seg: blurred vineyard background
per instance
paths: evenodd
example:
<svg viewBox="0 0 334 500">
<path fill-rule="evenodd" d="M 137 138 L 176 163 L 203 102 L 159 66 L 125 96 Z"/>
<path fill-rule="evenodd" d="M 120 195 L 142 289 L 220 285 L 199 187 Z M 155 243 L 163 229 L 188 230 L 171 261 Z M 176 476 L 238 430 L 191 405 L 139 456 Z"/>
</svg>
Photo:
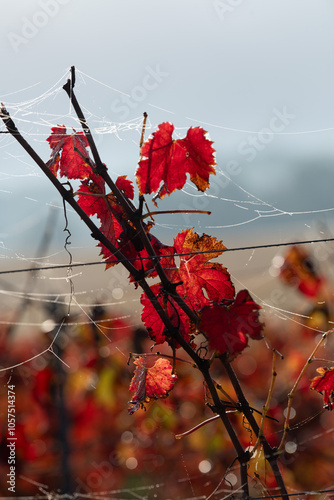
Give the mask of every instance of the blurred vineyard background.
<svg viewBox="0 0 334 500">
<path fill-rule="evenodd" d="M 87 497 L 167 499 L 204 498 L 223 498 L 238 487 L 238 468 L 233 447 L 217 420 L 180 439 L 175 438 L 213 415 L 205 404 L 208 400 L 200 375 L 189 363 L 176 362 L 178 381 L 167 399 L 151 403 L 133 415 L 128 415 L 129 385 L 134 369 L 133 361 L 128 362 L 129 353 L 151 352 L 152 343 L 141 326 L 139 294 L 128 286 L 122 293 L 117 267 L 105 272 L 101 267 L 85 269 L 84 291 L 100 283 L 100 297 L 85 297 L 86 304 L 80 306 L 80 279 L 67 317 L 70 293 L 61 295 L 69 284 L 64 282 L 67 269 L 11 275 L 11 289 L 1 307 L 0 368 L 20 365 L 13 369 L 1 372 L 0 396 L 1 408 L 6 409 L 8 381 L 16 387 L 17 482 L 16 495 L 32 496 L 48 492 L 73 493 Z M 330 254 L 324 263 L 315 257 L 312 247 L 288 248 L 278 254 L 273 250 L 258 250 L 252 262 L 252 272 L 247 275 L 247 268 L 239 269 L 240 256 L 225 253 L 221 260 L 237 278 L 236 287 L 249 286 L 251 292 L 268 298 L 263 310 L 266 342 L 253 342 L 233 363 L 251 406 L 261 411 L 267 396 L 272 374 L 272 348 L 277 349 L 285 358 L 277 361 L 277 379 L 268 415 L 278 421 L 266 418 L 265 431 L 271 445 L 278 445 L 281 438 L 289 391 L 323 332 L 330 328 L 333 317 L 331 299 L 333 286 L 329 274 L 323 274 L 330 263 Z M 333 484 L 333 421 L 331 412 L 323 408 L 322 396 L 310 389 L 310 381 L 324 362 L 313 362 L 303 378 L 293 401 L 291 429 L 282 459 L 283 474 L 290 493 L 329 489 Z M 274 480 L 265 468 L 263 454 L 258 452 L 250 463 L 251 491 L 254 497 L 266 496 L 267 488 L 274 486 Z M 230 413 L 244 446 L 254 446 L 256 439 L 239 413 Z M 3 478 L 8 474 L 7 421 L 2 417 L 0 471 Z M 228 393 L 233 394 L 218 363 L 213 377 Z M 334 340 L 330 338 L 318 354 L 319 358 L 331 360 Z M 45 275 L 55 280 L 54 296 L 43 288 Z M 8 497 L 6 481 L 1 481 L 0 494 Z M 261 270 L 254 278 L 254 270 L 261 261 Z M 178 357 L 186 359 L 185 355 L 178 353 Z"/>
</svg>

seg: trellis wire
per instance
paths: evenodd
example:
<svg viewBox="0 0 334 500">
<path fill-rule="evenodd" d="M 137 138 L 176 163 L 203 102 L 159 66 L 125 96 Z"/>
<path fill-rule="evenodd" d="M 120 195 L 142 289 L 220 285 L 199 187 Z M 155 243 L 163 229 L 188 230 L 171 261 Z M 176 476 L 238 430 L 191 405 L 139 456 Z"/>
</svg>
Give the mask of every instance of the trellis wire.
<svg viewBox="0 0 334 500">
<path fill-rule="evenodd" d="M 158 258 L 177 257 L 206 254 L 224 252 L 229 252 L 251 250 L 297 245 L 318 243 L 334 241 L 334 238 L 324 238 L 326 239 L 312 240 L 308 240 L 292 242 L 288 242 L 267 244 L 232 248 L 225 248 L 210 250 L 179 253 L 167 254 L 155 257 Z M 106 260 L 96 261 L 81 263 L 72 263 L 71 267 L 82 267 L 95 265 L 112 263 L 113 264 L 121 263 L 126 261 L 130 262 L 134 261 L 151 260 L 151 257 L 147 256 L 137 257 L 110 261 Z M 4 271 L 0 271 L 0 275 L 35 271 L 50 270 L 68 268 L 68 264 L 61 265 L 53 265 L 29 268 L 25 269 L 15 269 Z"/>
</svg>

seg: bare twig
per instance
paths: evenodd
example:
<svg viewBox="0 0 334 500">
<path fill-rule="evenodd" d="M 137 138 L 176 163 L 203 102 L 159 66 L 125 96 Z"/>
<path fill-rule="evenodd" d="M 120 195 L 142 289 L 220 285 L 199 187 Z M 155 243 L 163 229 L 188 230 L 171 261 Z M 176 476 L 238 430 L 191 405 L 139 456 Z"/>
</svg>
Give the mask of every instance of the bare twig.
<svg viewBox="0 0 334 500">
<path fill-rule="evenodd" d="M 171 283 L 166 274 L 152 246 L 149 238 L 143 226 L 141 210 L 136 210 L 130 200 L 119 190 L 110 177 L 107 171 L 106 166 L 102 163 L 89 127 L 85 117 L 73 91 L 75 80 L 75 69 L 73 65 L 71 68 L 71 77 L 63 87 L 68 95 L 81 124 L 94 158 L 95 164 L 95 172 L 102 177 L 113 193 L 115 197 L 127 215 L 129 222 L 132 222 L 128 226 L 129 232 L 135 239 L 139 238 L 151 259 L 155 269 L 158 274 L 162 284 L 166 293 L 170 293 L 173 299 L 195 324 L 198 322 L 198 316 L 185 302 L 176 291 L 175 287 L 171 287 Z"/>
<path fill-rule="evenodd" d="M 141 136 L 139 146 L 140 150 L 141 149 L 143 145 L 145 133 L 146 124 L 148 115 L 145 111 L 143 114 L 143 122 Z"/>
<path fill-rule="evenodd" d="M 242 410 L 256 436 L 259 437 L 264 450 L 266 460 L 268 461 L 274 474 L 277 485 L 280 489 L 282 500 L 288 500 L 289 498 L 281 472 L 278 465 L 278 453 L 276 449 L 271 447 L 264 435 L 260 435 L 260 427 L 255 419 L 252 411 L 240 385 L 239 381 L 235 373 L 231 364 L 228 360 L 226 356 L 222 355 L 220 359 L 225 368 L 226 371 L 235 391 L 242 408 Z"/>
<path fill-rule="evenodd" d="M 278 453 L 283 449 L 286 438 L 289 431 L 289 423 L 292 405 L 292 402 L 299 384 L 308 367 L 313 360 L 316 353 L 327 338 L 330 334 L 334 332 L 334 329 L 331 329 L 322 335 L 322 336 L 304 365 L 291 390 L 288 395 L 288 404 L 286 412 L 286 416 L 284 426 L 284 430 L 282 438 L 280 444 L 278 448 Z"/>
<path fill-rule="evenodd" d="M 254 455 L 260 443 L 263 436 L 263 431 L 265 419 L 270 406 L 270 402 L 272 397 L 275 381 L 277 376 L 276 367 L 276 361 L 278 353 L 279 352 L 274 349 L 273 350 L 272 373 L 272 377 L 267 399 L 264 406 L 263 407 L 263 411 L 261 420 L 259 433 L 257 437 L 257 440 L 252 450 L 252 456 Z"/>
</svg>

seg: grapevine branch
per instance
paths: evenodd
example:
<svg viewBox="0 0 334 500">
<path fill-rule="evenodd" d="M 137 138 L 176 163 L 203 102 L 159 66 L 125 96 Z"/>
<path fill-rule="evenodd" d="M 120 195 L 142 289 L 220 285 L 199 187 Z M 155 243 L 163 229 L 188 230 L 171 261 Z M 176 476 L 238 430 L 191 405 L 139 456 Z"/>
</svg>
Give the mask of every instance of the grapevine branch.
<svg viewBox="0 0 334 500">
<path fill-rule="evenodd" d="M 92 237 L 100 242 L 104 245 L 116 256 L 122 259 L 127 270 L 135 277 L 137 274 L 137 270 L 126 258 L 119 249 L 114 246 L 96 226 L 81 207 L 74 199 L 72 190 L 71 188 L 67 189 L 64 186 L 50 170 L 44 162 L 35 151 L 23 137 L 18 130 L 5 107 L 2 105 L 0 112 L 0 116 L 8 130 L 41 169 L 58 191 L 63 199 L 74 209 L 91 231 Z"/>
<path fill-rule="evenodd" d="M 208 360 L 204 360 L 198 356 L 173 325 L 171 321 L 144 278 L 137 279 L 138 271 L 125 257 L 105 236 L 97 227 L 74 199 L 72 189 L 66 189 L 64 186 L 49 169 L 45 163 L 23 137 L 18 130 L 5 107 L 2 105 L 0 115 L 8 131 L 14 137 L 46 175 L 58 191 L 64 200 L 74 209 L 91 231 L 92 237 L 100 242 L 113 253 L 113 255 L 122 260 L 123 264 L 146 294 L 166 327 L 167 333 L 171 338 L 175 339 L 187 353 L 198 367 L 202 373 L 214 402 L 214 406 L 211 406 L 212 411 L 218 414 L 224 425 L 236 450 L 240 464 L 241 470 L 241 478 L 243 486 L 243 492 L 248 498 L 247 469 L 247 462 L 250 458 L 245 453 L 231 424 L 226 413 L 226 408 L 219 398 L 215 387 L 209 372 Z M 190 310 L 192 318 L 194 318 L 194 311 Z M 118 188 L 116 186 L 115 196 L 117 197 Z"/>
<path fill-rule="evenodd" d="M 279 354 L 277 350 L 273 349 L 272 373 L 272 377 L 267 399 L 264 406 L 263 407 L 263 411 L 260 425 L 260 429 L 259 433 L 257 437 L 257 440 L 252 451 L 252 455 L 254 455 L 256 450 L 260 443 L 261 439 L 263 435 L 263 431 L 265 419 L 266 418 L 270 403 L 273 393 L 275 381 L 277 376 L 276 367 L 276 359 Z M 281 358 L 283 357 L 280 354 Z"/>
<path fill-rule="evenodd" d="M 291 390 L 288 395 L 288 403 L 284 425 L 284 430 L 280 445 L 279 444 L 278 451 L 280 451 L 283 449 L 287 435 L 290 429 L 289 425 L 292 403 L 296 391 L 299 384 L 309 365 L 314 361 L 314 357 L 317 352 L 323 343 L 327 338 L 330 334 L 334 332 L 334 330 L 332 329 L 323 334 L 309 357 L 300 372 Z"/>
<path fill-rule="evenodd" d="M 130 200 L 126 199 L 125 195 L 117 187 L 110 177 L 105 166 L 102 162 L 86 119 L 78 102 L 74 93 L 75 77 L 75 69 L 73 65 L 71 68 L 71 79 L 68 79 L 66 83 L 63 87 L 69 97 L 75 111 L 77 115 L 93 155 L 94 160 L 96 165 L 95 172 L 102 177 L 113 193 L 127 215 L 131 225 L 129 225 L 129 233 L 133 232 L 132 226 L 134 225 L 136 231 L 133 238 L 140 238 L 142 244 L 145 248 L 159 276 L 165 292 L 171 294 L 174 300 L 196 325 L 198 319 L 197 314 L 190 308 L 176 291 L 166 274 L 152 246 L 148 236 L 143 226 L 142 215 L 141 210 L 136 210 Z"/>
<path fill-rule="evenodd" d="M 124 265 L 134 280 L 143 290 L 165 327 L 164 333 L 171 345 L 179 344 L 201 372 L 213 402 L 208 405 L 214 413 L 218 415 L 228 433 L 236 452 L 240 467 L 241 488 L 243 499 L 249 498 L 247 466 L 252 454 L 244 449 L 226 411 L 230 406 L 219 398 L 216 385 L 210 373 L 211 361 L 201 357 L 181 334 L 178 327 L 174 325 L 167 312 L 167 308 L 162 305 L 148 284 L 144 273 L 136 268 L 120 249 L 115 246 L 92 221 L 80 205 L 75 200 L 73 191 L 69 183 L 62 184 L 19 132 L 5 107 L 2 105 L 0 115 L 7 129 L 26 151 L 52 183 L 66 202 L 74 209 L 91 231 L 92 237 L 101 243 L 115 257 Z M 109 176 L 106 166 L 102 163 L 89 127 L 77 100 L 73 90 L 75 83 L 75 68 L 71 67 L 71 77 L 63 87 L 70 99 L 82 127 L 94 159 L 95 165 L 87 161 L 92 168 L 94 173 L 100 176 L 112 191 L 116 201 L 122 209 L 126 217 L 123 221 L 127 233 L 131 238 L 140 258 L 140 250 L 145 248 L 161 281 L 164 292 L 169 301 L 176 312 L 173 302 L 181 308 L 196 327 L 198 323 L 198 315 L 176 291 L 177 284 L 171 282 L 167 276 L 158 256 L 153 248 L 142 219 L 143 196 L 141 197 L 138 210 L 133 204 L 116 185 Z M 253 412 L 247 401 L 229 360 L 224 354 L 220 358 L 232 383 L 239 402 L 237 406 L 244 414 L 264 448 L 265 455 L 273 471 L 283 499 L 288 500 L 288 495 L 277 462 L 277 452 L 270 447 L 254 417 Z M 70 186 L 67 190 L 64 185 Z"/>
<path fill-rule="evenodd" d="M 274 448 L 272 448 L 262 433 L 260 428 L 257 422 L 241 387 L 238 379 L 231 364 L 226 356 L 222 355 L 220 358 L 223 365 L 233 386 L 234 389 L 242 408 L 242 410 L 256 436 L 260 441 L 264 449 L 265 457 L 269 463 L 281 492 L 282 498 L 284 500 L 288 500 L 289 498 L 281 473 L 278 464 L 278 451 Z"/>
<path fill-rule="evenodd" d="M 5 107 L 2 105 L 0 112 L 0 116 L 4 123 L 7 129 L 26 151 L 49 179 L 58 191 L 64 200 L 74 209 L 91 231 L 92 237 L 101 243 L 112 252 L 114 256 L 121 258 L 124 266 L 145 292 L 151 301 L 154 301 L 154 306 L 162 320 L 170 332 L 173 332 L 174 328 L 161 306 L 152 292 L 145 279 L 141 278 L 137 281 L 138 273 L 137 269 L 129 262 L 119 249 L 114 246 L 96 226 L 81 207 L 75 200 L 71 189 L 66 189 L 62 183 L 58 180 L 35 151 L 27 142 L 19 132 Z"/>
</svg>

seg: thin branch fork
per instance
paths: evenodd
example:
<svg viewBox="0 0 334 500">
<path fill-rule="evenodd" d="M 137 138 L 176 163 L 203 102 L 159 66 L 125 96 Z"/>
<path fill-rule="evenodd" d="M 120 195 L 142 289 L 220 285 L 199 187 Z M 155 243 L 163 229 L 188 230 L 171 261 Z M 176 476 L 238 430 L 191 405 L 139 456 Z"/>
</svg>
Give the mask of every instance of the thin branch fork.
<svg viewBox="0 0 334 500">
<path fill-rule="evenodd" d="M 126 258 L 119 249 L 116 248 L 97 227 L 81 207 L 75 200 L 71 189 L 66 189 L 64 186 L 50 170 L 41 158 L 23 137 L 15 125 L 6 108 L 2 105 L 0 109 L 0 117 L 4 123 L 8 131 L 19 143 L 46 175 L 58 191 L 62 197 L 77 213 L 92 232 L 92 237 L 101 243 L 117 258 L 121 259 L 123 264 L 132 276 L 138 283 L 146 294 L 159 315 L 171 337 L 176 335 L 176 339 L 193 360 L 197 364 L 201 362 L 201 358 L 197 355 L 179 333 L 173 325 L 148 284 L 144 278 L 138 279 L 138 270 Z"/>
<path fill-rule="evenodd" d="M 302 368 L 300 373 L 291 390 L 288 395 L 288 403 L 285 422 L 284 423 L 284 430 L 281 442 L 278 448 L 278 452 L 282 450 L 288 433 L 290 429 L 289 424 L 293 398 L 294 398 L 297 388 L 310 363 L 314 360 L 315 355 L 321 346 L 328 336 L 334 332 L 334 329 L 331 329 L 323 334 Z"/>
<path fill-rule="evenodd" d="M 221 355 L 219 358 L 221 361 L 232 384 L 239 401 L 242 407 L 242 410 L 256 436 L 262 444 L 266 459 L 270 465 L 272 470 L 278 487 L 279 487 L 281 494 L 283 500 L 289 500 L 289 496 L 280 470 L 278 464 L 278 450 L 272 448 L 262 433 L 259 425 L 254 417 L 253 412 L 245 396 L 231 364 L 225 355 Z"/>
<path fill-rule="evenodd" d="M 75 67 L 71 66 L 71 79 L 68 79 L 66 83 L 63 87 L 69 97 L 75 111 L 81 124 L 89 145 L 92 152 L 96 167 L 95 170 L 98 175 L 100 175 L 109 187 L 127 215 L 129 220 L 136 229 L 134 237 L 139 237 L 147 252 L 151 258 L 156 271 L 157 272 L 166 293 L 172 292 L 172 298 L 196 325 L 198 319 L 197 314 L 190 308 L 176 291 L 171 288 L 171 283 L 161 265 L 159 257 L 155 253 L 148 236 L 143 226 L 142 215 L 141 210 L 136 210 L 132 202 L 125 197 L 121 190 L 120 191 L 108 174 L 106 166 L 102 162 L 86 119 L 78 102 L 74 93 L 75 77 Z M 132 231 L 133 227 L 129 225 Z"/>
<path fill-rule="evenodd" d="M 138 277 L 140 274 L 130 261 L 127 260 L 120 250 L 115 247 L 97 227 L 92 220 L 88 217 L 86 213 L 75 200 L 71 189 L 66 189 L 64 186 L 50 170 L 41 158 L 23 137 L 20 133 L 3 104 L 0 110 L 0 117 L 4 123 L 8 131 L 19 143 L 46 175 L 58 191 L 63 199 L 74 209 L 91 231 L 92 237 L 101 243 L 117 258 L 121 259 L 124 266 L 129 272 L 134 279 L 141 287 L 151 302 L 166 327 L 169 334 L 172 338 L 176 337 L 177 342 L 182 345 L 184 349 L 190 356 L 196 364 L 201 360 L 179 333 L 177 329 L 175 328 L 146 281 L 142 276 Z"/>
<path fill-rule="evenodd" d="M 101 242 L 115 256 L 123 260 L 122 262 L 130 273 L 135 277 L 138 271 L 126 258 L 119 249 L 114 246 L 97 227 L 87 215 L 78 203 L 74 199 L 72 189 L 66 189 L 64 186 L 50 170 L 44 162 L 35 151 L 23 137 L 16 127 L 7 110 L 2 106 L 0 110 L 0 116 L 9 132 L 14 137 L 46 175 L 66 202 L 75 210 L 91 231 L 93 238 Z"/>
<path fill-rule="evenodd" d="M 63 88 L 68 95 L 77 115 L 91 150 L 95 163 L 95 167 L 96 173 L 102 177 L 113 193 L 117 198 L 125 212 L 131 220 L 135 211 L 135 209 L 130 200 L 127 199 L 124 195 L 117 187 L 107 173 L 107 168 L 102 162 L 88 124 L 79 104 L 74 93 L 75 77 L 75 67 L 71 66 L 71 79 L 68 79 Z"/>
</svg>

